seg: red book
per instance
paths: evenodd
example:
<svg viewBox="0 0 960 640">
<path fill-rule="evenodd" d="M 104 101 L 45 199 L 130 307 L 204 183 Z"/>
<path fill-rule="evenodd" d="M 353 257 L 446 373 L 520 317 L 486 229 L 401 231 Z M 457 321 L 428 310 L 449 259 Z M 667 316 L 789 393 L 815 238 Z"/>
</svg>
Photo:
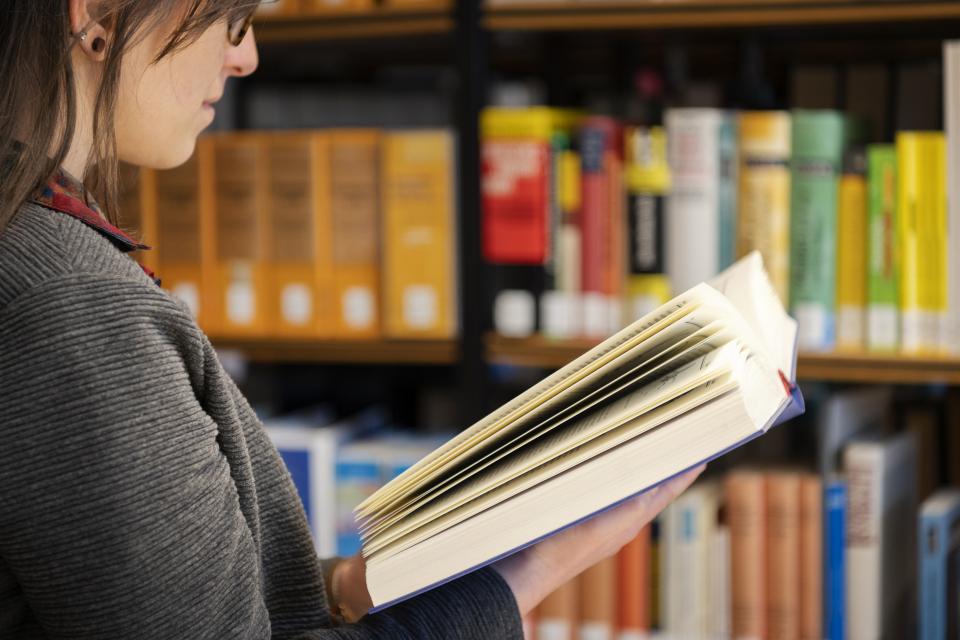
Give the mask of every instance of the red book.
<svg viewBox="0 0 960 640">
<path fill-rule="evenodd" d="M 621 180 L 622 164 L 621 125 L 613 118 L 597 116 L 584 120 L 580 134 L 582 165 L 582 200 L 581 219 L 582 241 L 582 288 L 585 295 L 585 326 L 587 335 L 604 336 L 617 329 L 613 309 L 620 293 L 619 280 L 622 276 L 623 254 L 625 250 L 622 208 L 623 190 L 617 187 Z"/>
<path fill-rule="evenodd" d="M 550 201 L 550 172 L 551 160 L 549 142 L 521 138 L 516 140 L 489 139 L 483 141 L 482 164 L 483 246 L 485 259 L 492 264 L 510 264 L 543 265 L 547 258 L 547 229 Z"/>
</svg>

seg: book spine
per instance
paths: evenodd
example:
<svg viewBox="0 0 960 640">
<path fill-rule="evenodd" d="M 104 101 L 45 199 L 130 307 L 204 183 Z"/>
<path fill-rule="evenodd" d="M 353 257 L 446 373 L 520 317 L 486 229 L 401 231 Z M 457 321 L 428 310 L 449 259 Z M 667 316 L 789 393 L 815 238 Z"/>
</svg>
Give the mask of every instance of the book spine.
<svg viewBox="0 0 960 640">
<path fill-rule="evenodd" d="M 823 552 L 824 535 L 823 485 L 818 475 L 804 473 L 801 478 L 800 517 L 800 629 L 799 637 L 803 640 L 819 640 L 823 638 L 824 558 Z"/>
<path fill-rule="evenodd" d="M 948 332 L 949 290 L 949 265 L 948 250 L 949 246 L 947 168 L 947 152 L 945 135 L 938 132 L 931 136 L 929 142 L 932 167 L 928 175 L 932 176 L 929 189 L 932 199 L 930 215 L 924 227 L 922 246 L 930 249 L 922 254 L 927 258 L 929 275 L 925 280 L 930 284 L 927 306 L 930 311 L 930 324 L 927 330 L 931 351 L 941 352 Z"/>
<path fill-rule="evenodd" d="M 617 628 L 622 639 L 627 634 L 641 635 L 650 631 L 649 599 L 650 569 L 650 528 L 648 524 L 635 539 L 622 548 L 617 557 L 617 601 L 618 621 Z"/>
<path fill-rule="evenodd" d="M 801 496 L 801 482 L 798 474 L 789 472 L 769 473 L 766 479 L 767 546 L 768 550 L 767 573 L 767 615 L 769 636 L 777 638 L 798 638 L 800 634 L 800 607 L 802 598 L 800 568 L 801 531 L 800 526 Z"/>
<path fill-rule="evenodd" d="M 949 539 L 949 531 L 940 516 L 921 515 L 919 519 L 918 542 L 920 578 L 918 606 L 920 640 L 938 640 L 947 637 L 946 613 L 947 588 L 947 567 L 948 557 L 946 551 Z"/>
<path fill-rule="evenodd" d="M 942 346 L 945 353 L 960 354 L 960 41 L 951 41 L 944 44 L 944 76 L 946 80 L 944 94 L 944 109 L 947 141 L 948 197 L 948 285 L 948 318 Z"/>
<path fill-rule="evenodd" d="M 330 176 L 331 254 L 335 295 L 331 302 L 335 312 L 335 335 L 339 338 L 374 338 L 380 335 L 379 229 L 380 225 L 379 166 L 380 134 L 373 130 L 340 130 L 330 133 Z"/>
<path fill-rule="evenodd" d="M 452 338 L 458 333 L 457 277 L 455 183 L 456 172 L 453 135 L 446 129 L 383 133 L 382 169 L 384 248 L 382 279 L 385 296 L 384 331 L 387 337 L 405 339 Z"/>
<path fill-rule="evenodd" d="M 790 173 L 789 166 L 791 143 L 790 114 L 785 112 L 742 112 L 739 121 L 739 135 L 737 243 L 737 256 L 743 256 L 754 250 L 760 251 L 766 268 L 783 304 L 789 304 L 790 238 Z"/>
<path fill-rule="evenodd" d="M 763 475 L 755 472 L 734 472 L 727 477 L 725 486 L 731 541 L 731 628 L 734 637 L 751 638 L 762 638 L 767 636 L 766 596 L 767 592 L 766 577 L 766 489 Z"/>
<path fill-rule="evenodd" d="M 823 603 L 825 612 L 824 617 L 825 637 L 829 640 L 843 640 L 846 636 L 846 593 L 847 589 L 846 572 L 847 493 L 847 485 L 843 480 L 835 479 L 827 482 L 824 489 L 825 548 L 824 591 Z"/>
<path fill-rule="evenodd" d="M 346 459 L 342 458 L 337 460 L 335 469 L 336 493 L 336 556 L 347 557 L 359 553 L 361 549 L 361 540 L 353 512 L 354 508 L 371 495 L 383 484 L 380 461 L 374 457 Z"/>
<path fill-rule="evenodd" d="M 796 111 L 792 115 L 793 156 L 791 161 L 790 262 L 790 307 L 799 324 L 798 346 L 801 350 L 816 351 L 830 350 L 835 346 L 837 238 L 837 189 L 843 150 L 843 116 L 837 112 Z"/>
<path fill-rule="evenodd" d="M 551 138 L 550 202 L 548 225 L 549 253 L 545 267 L 544 291 L 539 300 L 540 307 L 539 311 L 540 327 L 543 334 L 552 338 L 564 339 L 576 337 L 579 327 L 570 319 L 576 315 L 571 298 L 567 291 L 570 285 L 563 280 L 568 274 L 562 273 L 565 268 L 569 272 L 569 264 L 575 260 L 579 260 L 577 249 L 571 246 L 564 234 L 565 228 L 565 207 L 570 205 L 564 198 L 565 181 L 572 178 L 565 171 L 569 148 L 569 137 L 564 131 L 555 131 Z"/>
<path fill-rule="evenodd" d="M 297 134 L 293 135 L 275 134 L 268 139 L 266 153 L 268 220 L 271 232 L 267 255 L 269 287 L 267 292 L 268 322 L 272 334 L 286 336 L 332 337 L 331 323 L 327 318 L 327 290 L 321 277 L 317 225 L 321 224 L 313 193 L 314 165 L 319 161 L 314 152 L 316 134 Z"/>
<path fill-rule="evenodd" d="M 883 503 L 883 455 L 875 443 L 853 443 L 844 450 L 844 471 L 847 477 L 849 509 L 847 527 L 847 630 L 851 638 L 881 638 L 883 616 L 882 603 L 883 576 L 882 569 L 882 532 L 881 511 Z"/>
<path fill-rule="evenodd" d="M 942 135 L 930 132 L 898 133 L 897 140 L 898 170 L 898 207 L 900 254 L 901 259 L 900 298 L 902 311 L 901 346 L 905 352 L 925 352 L 938 351 L 940 346 L 940 333 L 945 303 L 946 237 L 943 220 L 945 182 L 943 177 L 945 152 Z"/>
<path fill-rule="evenodd" d="M 647 314 L 671 298 L 670 280 L 664 274 L 666 268 L 665 251 L 665 218 L 666 196 L 670 187 L 670 174 L 667 162 L 665 131 L 661 128 L 655 127 L 650 129 L 636 128 L 629 131 L 626 137 L 628 154 L 627 183 L 628 248 L 625 319 L 628 323 Z"/>
<path fill-rule="evenodd" d="M 602 337 L 610 334 L 611 322 L 611 308 L 614 302 L 611 298 L 609 268 L 611 257 L 613 222 L 615 215 L 611 184 L 613 169 L 610 165 L 614 123 L 606 118 L 592 118 L 584 122 L 580 132 L 582 171 L 582 200 L 581 227 L 582 249 L 582 277 L 584 316 L 583 328 L 586 337 Z"/>
<path fill-rule="evenodd" d="M 736 259 L 737 202 L 738 193 L 737 184 L 737 129 L 735 117 L 728 113 L 724 113 L 719 129 L 719 187 L 718 200 L 720 229 L 719 234 L 720 245 L 719 250 L 719 269 L 723 270 L 733 264 Z"/>
<path fill-rule="evenodd" d="M 559 198 L 561 213 L 556 270 L 556 295 L 560 309 L 556 314 L 558 319 L 562 318 L 564 323 L 561 328 L 559 321 L 554 333 L 558 337 L 574 337 L 582 334 L 582 289 L 581 282 L 582 248 L 582 238 L 580 218 L 581 200 L 581 161 L 579 153 L 573 150 L 564 150 L 559 157 Z"/>
<path fill-rule="evenodd" d="M 899 345 L 899 292 L 897 197 L 897 158 L 895 146 L 887 145 L 873 145 L 868 150 L 869 219 L 867 236 L 868 246 L 867 303 L 867 344 L 869 349 L 875 351 L 895 351 Z"/>
<path fill-rule="evenodd" d="M 213 286 L 216 294 L 212 302 L 213 325 L 222 336 L 239 336 L 262 335 L 266 333 L 265 274 L 264 254 L 269 243 L 265 212 L 266 208 L 265 155 L 262 149 L 262 137 L 256 133 L 216 134 L 213 165 L 216 185 L 213 214 L 215 226 L 216 267 Z"/>
<path fill-rule="evenodd" d="M 484 137 L 482 148 L 483 251 L 486 262 L 497 266 L 494 300 L 494 322 L 497 330 L 506 335 L 518 337 L 531 334 L 541 329 L 538 315 L 539 301 L 546 287 L 546 272 L 550 254 L 549 234 L 551 217 L 552 153 L 549 134 L 539 137 L 520 132 L 510 137 L 497 135 L 496 113 L 491 113 L 484 121 Z M 498 318 L 509 324 L 498 324 Z"/>
<path fill-rule="evenodd" d="M 837 213 L 837 305 L 836 341 L 837 348 L 843 350 L 863 350 L 866 344 L 866 267 L 867 191 L 865 171 L 866 159 L 861 149 L 853 149 L 848 153 L 843 174 L 840 179 Z"/>
<path fill-rule="evenodd" d="M 616 622 L 616 557 L 612 556 L 599 562 L 582 573 L 580 577 L 580 607 L 579 640 L 612 640 Z"/>
<path fill-rule="evenodd" d="M 536 623 L 537 632 L 535 636 L 537 640 L 575 640 L 579 617 L 579 578 L 574 578 L 563 585 L 546 597 L 538 608 L 538 617 Z"/>
<path fill-rule="evenodd" d="M 664 583 L 667 579 L 662 570 L 663 556 L 664 547 L 661 534 L 663 523 L 663 515 L 662 513 L 650 523 L 650 610 L 650 629 L 662 629 L 664 622 L 662 612 L 665 588 Z"/>
<path fill-rule="evenodd" d="M 667 250 L 666 271 L 674 288 L 678 291 L 684 291 L 716 274 L 721 263 L 720 252 L 720 131 L 722 111 L 708 109 L 677 109 L 666 112 L 666 124 L 671 176 L 671 190 L 667 200 Z"/>
</svg>

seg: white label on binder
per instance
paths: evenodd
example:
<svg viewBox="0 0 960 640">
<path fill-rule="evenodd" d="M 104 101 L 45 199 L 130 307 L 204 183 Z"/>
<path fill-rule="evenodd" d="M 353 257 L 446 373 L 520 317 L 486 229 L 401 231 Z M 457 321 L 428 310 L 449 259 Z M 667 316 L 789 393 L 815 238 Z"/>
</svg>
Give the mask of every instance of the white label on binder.
<svg viewBox="0 0 960 640">
<path fill-rule="evenodd" d="M 282 315 L 285 321 L 290 324 L 300 326 L 308 324 L 312 315 L 312 297 L 310 289 L 307 285 L 300 283 L 294 283 L 286 285 L 283 290 L 281 296 L 281 309 Z"/>
<path fill-rule="evenodd" d="M 199 291 L 197 285 L 192 282 L 179 282 L 172 289 L 173 295 L 182 301 L 189 309 L 194 319 L 198 318 L 200 301 Z"/>
<path fill-rule="evenodd" d="M 343 318 L 345 322 L 350 328 L 363 329 L 370 327 L 373 323 L 375 315 L 375 309 L 374 296 L 368 287 L 350 287 L 344 293 L 342 298 Z"/>
<path fill-rule="evenodd" d="M 247 325 L 253 322 L 255 311 L 255 296 L 253 288 L 250 282 L 241 281 L 232 283 L 228 286 L 226 294 L 227 306 L 227 316 L 230 322 L 239 325 Z"/>
<path fill-rule="evenodd" d="M 434 327 L 438 321 L 438 304 L 436 292 L 433 287 L 424 285 L 415 285 L 405 288 L 403 296 L 403 316 L 405 324 L 414 329 L 428 329 Z"/>
</svg>

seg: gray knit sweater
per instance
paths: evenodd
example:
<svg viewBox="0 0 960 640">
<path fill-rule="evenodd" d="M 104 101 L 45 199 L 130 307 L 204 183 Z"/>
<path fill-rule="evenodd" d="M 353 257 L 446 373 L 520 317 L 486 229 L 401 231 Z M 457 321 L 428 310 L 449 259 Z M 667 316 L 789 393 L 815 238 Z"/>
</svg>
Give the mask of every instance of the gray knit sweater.
<svg viewBox="0 0 960 640">
<path fill-rule="evenodd" d="M 487 640 L 522 637 L 520 616 L 509 588 L 495 571 L 483 570 L 352 625 L 333 627 L 321 573 L 299 499 L 282 462 L 250 407 L 220 365 L 212 347 L 184 306 L 165 293 L 128 257 L 97 231 L 74 218 L 34 205 L 24 206 L 0 237 L 0 638 L 159 638 L 303 638 L 463 638 Z"/>
</svg>

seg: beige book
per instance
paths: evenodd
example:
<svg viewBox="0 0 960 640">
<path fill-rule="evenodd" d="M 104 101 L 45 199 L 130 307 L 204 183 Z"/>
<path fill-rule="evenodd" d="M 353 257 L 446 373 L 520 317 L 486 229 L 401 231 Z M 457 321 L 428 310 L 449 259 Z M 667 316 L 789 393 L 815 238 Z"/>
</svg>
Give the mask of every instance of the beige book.
<svg viewBox="0 0 960 640">
<path fill-rule="evenodd" d="M 794 471 L 770 472 L 766 479 L 767 553 L 767 620 L 769 637 L 787 640 L 796 640 L 800 634 L 800 613 L 801 591 L 800 561 L 801 537 L 800 522 L 801 500 L 801 476 Z"/>
<path fill-rule="evenodd" d="M 759 436 L 779 420 L 802 411 L 802 401 L 794 385 L 796 323 L 787 316 L 763 270 L 759 254 L 752 254 L 709 283 L 696 286 L 607 340 L 452 439 L 360 504 L 356 512 L 364 545 L 368 586 L 375 606 L 379 609 L 516 551 Z"/>
<path fill-rule="evenodd" d="M 727 477 L 725 487 L 730 531 L 731 569 L 731 631 L 734 638 L 766 638 L 767 626 L 766 515 L 766 487 L 764 473 L 756 471 L 735 471 Z"/>
</svg>

